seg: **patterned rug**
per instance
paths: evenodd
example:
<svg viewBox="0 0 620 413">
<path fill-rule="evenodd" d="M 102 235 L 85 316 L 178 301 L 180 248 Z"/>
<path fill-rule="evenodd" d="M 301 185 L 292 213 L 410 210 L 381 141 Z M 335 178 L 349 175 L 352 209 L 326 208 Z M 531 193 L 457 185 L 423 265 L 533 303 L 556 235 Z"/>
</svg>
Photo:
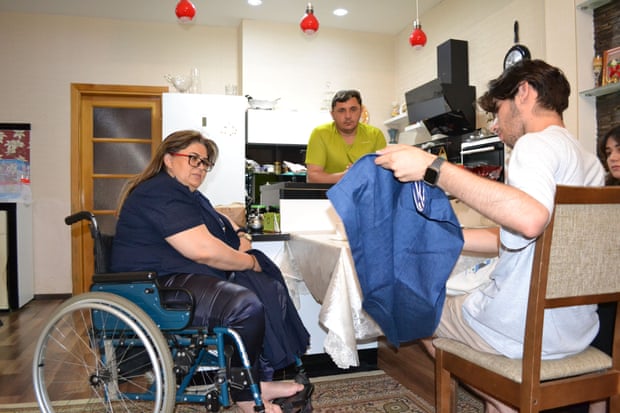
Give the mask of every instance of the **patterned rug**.
<svg viewBox="0 0 620 413">
<path fill-rule="evenodd" d="M 362 373 L 348 377 L 338 376 L 329 377 L 326 381 L 315 381 L 315 390 L 313 398 L 314 413 L 434 413 L 434 407 L 417 395 L 413 393 L 389 376 L 380 371 L 373 373 Z M 457 408 L 458 413 L 483 413 L 483 405 L 479 400 L 466 391 L 459 389 L 458 395 Z"/>
<path fill-rule="evenodd" d="M 358 373 L 351 375 L 339 375 L 311 379 L 315 385 L 313 400 L 314 413 L 434 413 L 434 407 L 381 371 Z M 466 391 L 459 390 L 458 397 L 458 413 L 483 413 L 482 403 Z M 0 413 L 34 413 L 39 412 L 38 407 L 32 403 L 27 405 L 0 406 Z M 174 413 L 186 413 L 205 412 L 205 408 L 199 405 L 178 404 Z M 68 409 L 63 409 L 62 413 L 76 413 L 84 411 L 79 405 Z M 235 408 L 222 411 L 226 413 L 236 412 Z"/>
</svg>

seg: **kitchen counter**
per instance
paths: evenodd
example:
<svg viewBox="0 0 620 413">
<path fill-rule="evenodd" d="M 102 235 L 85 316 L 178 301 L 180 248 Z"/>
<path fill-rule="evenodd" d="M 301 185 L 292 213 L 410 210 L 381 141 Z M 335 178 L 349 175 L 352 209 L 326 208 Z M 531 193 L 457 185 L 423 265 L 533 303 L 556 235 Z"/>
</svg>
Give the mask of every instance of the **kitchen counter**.
<svg viewBox="0 0 620 413">
<path fill-rule="evenodd" d="M 280 199 L 327 199 L 326 191 L 331 188 L 332 184 L 321 184 L 301 182 L 280 182 L 260 186 L 261 198 L 261 204 L 272 206 L 280 206 Z"/>
<path fill-rule="evenodd" d="M 290 240 L 290 233 L 262 233 L 258 234 L 252 234 L 252 242 L 261 242 L 282 241 L 286 241 Z"/>
</svg>

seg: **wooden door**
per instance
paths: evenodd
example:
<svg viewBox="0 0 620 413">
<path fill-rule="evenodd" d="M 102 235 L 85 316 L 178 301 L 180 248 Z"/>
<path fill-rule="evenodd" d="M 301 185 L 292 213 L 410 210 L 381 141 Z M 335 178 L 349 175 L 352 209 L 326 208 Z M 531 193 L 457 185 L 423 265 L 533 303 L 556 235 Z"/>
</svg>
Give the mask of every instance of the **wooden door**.
<svg viewBox="0 0 620 413">
<path fill-rule="evenodd" d="M 126 180 L 144 169 L 162 138 L 161 94 L 168 91 L 168 87 L 125 86 L 105 85 L 71 84 L 72 95 L 71 202 L 72 213 L 87 209 L 95 214 L 102 232 L 114 234 L 116 219 L 115 214 L 119 195 Z M 73 294 L 78 294 L 89 290 L 94 269 L 93 245 L 87 223 L 73 225 L 72 232 L 72 272 Z"/>
</svg>

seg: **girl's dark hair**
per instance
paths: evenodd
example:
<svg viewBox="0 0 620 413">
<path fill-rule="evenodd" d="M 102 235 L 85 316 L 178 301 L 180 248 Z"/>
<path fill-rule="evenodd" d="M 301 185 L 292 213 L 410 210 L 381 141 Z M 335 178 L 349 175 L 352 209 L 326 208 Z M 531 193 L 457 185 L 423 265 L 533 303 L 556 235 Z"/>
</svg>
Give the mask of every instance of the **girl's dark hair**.
<svg viewBox="0 0 620 413">
<path fill-rule="evenodd" d="M 150 162 L 144 170 L 139 174 L 128 180 L 121 194 L 117 211 L 119 213 L 126 198 L 139 184 L 155 176 L 165 168 L 164 162 L 164 158 L 166 154 L 179 152 L 194 143 L 200 143 L 207 149 L 207 158 L 212 165 L 215 165 L 219 152 L 217 145 L 214 141 L 203 136 L 200 132 L 193 130 L 182 130 L 170 134 L 162 141 Z"/>
<path fill-rule="evenodd" d="M 538 93 L 537 103 L 543 108 L 555 111 L 561 116 L 568 106 L 568 99 L 570 95 L 570 84 L 561 70 L 541 60 L 533 60 L 525 59 L 508 68 L 497 78 L 489 82 L 488 91 L 478 99 L 478 103 L 483 110 L 493 114 L 497 113 L 497 102 L 501 100 L 509 100 L 514 98 L 518 91 L 520 84 L 527 81 Z"/>
<path fill-rule="evenodd" d="M 599 140 L 598 145 L 598 154 L 603 163 L 603 165 L 608 172 L 606 179 L 606 186 L 613 186 L 620 185 L 620 179 L 616 178 L 610 173 L 608 169 L 607 160 L 608 156 L 606 152 L 606 146 L 609 139 L 613 139 L 616 143 L 620 144 L 620 124 L 610 130 Z"/>
</svg>

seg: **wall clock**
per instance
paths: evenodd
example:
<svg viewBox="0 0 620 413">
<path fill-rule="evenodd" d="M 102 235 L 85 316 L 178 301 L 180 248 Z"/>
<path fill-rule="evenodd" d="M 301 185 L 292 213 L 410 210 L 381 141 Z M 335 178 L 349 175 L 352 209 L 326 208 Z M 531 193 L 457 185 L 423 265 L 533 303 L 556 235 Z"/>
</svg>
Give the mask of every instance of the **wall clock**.
<svg viewBox="0 0 620 413">
<path fill-rule="evenodd" d="M 518 21 L 514 21 L 514 45 L 509 49 L 504 58 L 503 66 L 504 70 L 505 70 L 516 63 L 522 60 L 532 58 L 529 50 L 526 46 L 519 44 L 519 37 L 518 32 L 519 30 Z"/>
</svg>

